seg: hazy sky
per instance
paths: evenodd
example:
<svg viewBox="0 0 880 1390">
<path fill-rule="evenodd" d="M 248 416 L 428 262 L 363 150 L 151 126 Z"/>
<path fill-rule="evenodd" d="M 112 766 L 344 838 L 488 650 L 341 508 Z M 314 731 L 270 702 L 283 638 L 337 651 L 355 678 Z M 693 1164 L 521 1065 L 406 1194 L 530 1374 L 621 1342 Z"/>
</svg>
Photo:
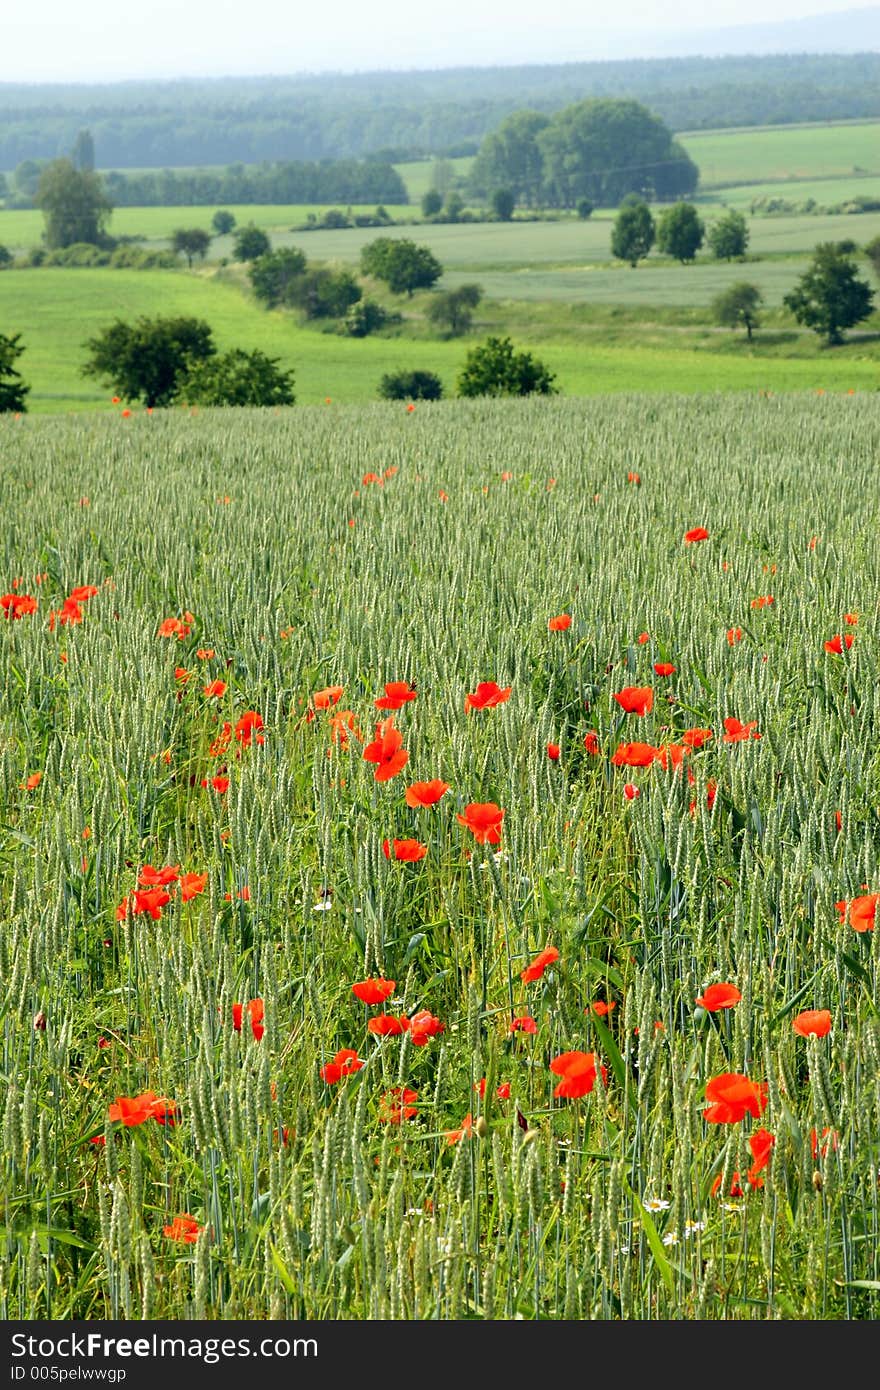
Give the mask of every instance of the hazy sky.
<svg viewBox="0 0 880 1390">
<path fill-rule="evenodd" d="M 0 35 L 0 81 L 76 81 L 235 74 L 278 74 L 309 71 L 344 71 L 585 60 L 592 58 L 638 56 L 648 51 L 646 35 L 805 18 L 814 14 L 874 7 L 859 0 L 713 0 L 711 7 L 703 0 L 620 0 L 613 5 L 577 0 L 449 0 L 428 7 L 413 0 L 307 0 L 126 0 L 115 6 L 100 0 L 7 0 Z"/>
</svg>

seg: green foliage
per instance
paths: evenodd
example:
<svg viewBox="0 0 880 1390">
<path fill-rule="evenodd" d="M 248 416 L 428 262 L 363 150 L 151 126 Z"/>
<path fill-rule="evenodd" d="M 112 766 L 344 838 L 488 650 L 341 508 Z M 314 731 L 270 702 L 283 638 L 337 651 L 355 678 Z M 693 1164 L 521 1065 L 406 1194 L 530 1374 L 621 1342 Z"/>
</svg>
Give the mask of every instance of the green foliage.
<svg viewBox="0 0 880 1390">
<path fill-rule="evenodd" d="M 461 194 L 454 190 L 447 195 L 443 208 L 443 220 L 447 222 L 454 223 L 458 222 L 465 208 L 465 204 Z"/>
<path fill-rule="evenodd" d="M 235 233 L 233 243 L 233 258 L 238 261 L 254 261 L 271 252 L 271 242 L 267 232 L 253 224 L 238 228 Z"/>
<path fill-rule="evenodd" d="M 563 109 L 537 137 L 537 145 L 543 156 L 543 186 L 545 199 L 550 206 L 574 207 L 583 196 L 595 204 L 616 205 L 629 193 L 665 199 L 693 192 L 698 180 L 698 169 L 661 120 L 636 101 L 600 98 L 583 101 Z"/>
<path fill-rule="evenodd" d="M 78 132 L 71 154 L 71 161 L 75 169 L 81 172 L 92 172 L 95 168 L 95 151 L 93 138 L 89 130 L 83 129 Z"/>
<path fill-rule="evenodd" d="M 491 194 L 490 205 L 493 216 L 499 221 L 507 222 L 512 219 L 516 203 L 515 195 L 512 189 L 508 187 L 498 187 Z"/>
<path fill-rule="evenodd" d="M 174 400 L 180 382 L 192 363 L 213 356 L 216 350 L 211 328 L 204 320 L 188 317 L 169 318 L 140 316 L 133 325 L 118 319 L 86 343 L 90 355 L 82 370 L 84 375 L 96 377 L 110 386 L 117 395 L 130 401 L 142 400 L 146 406 L 166 406 Z"/>
<path fill-rule="evenodd" d="M 255 297 L 270 309 L 286 302 L 291 286 L 306 270 L 306 256 L 299 248 L 285 247 L 259 256 L 251 263 L 248 274 Z"/>
<path fill-rule="evenodd" d="M 342 209 L 336 208 L 329 208 L 323 214 L 320 220 L 320 225 L 325 228 L 330 229 L 343 229 L 351 226 L 351 221 L 349 217 Z"/>
<path fill-rule="evenodd" d="M 482 288 L 476 284 L 464 284 L 451 291 L 435 295 L 429 304 L 426 313 L 428 320 L 434 325 L 446 330 L 450 336 L 459 336 L 469 330 L 472 324 L 473 312 L 482 299 Z"/>
<path fill-rule="evenodd" d="M 306 271 L 292 280 L 287 287 L 284 302 L 302 311 L 307 319 L 334 318 L 342 317 L 362 297 L 362 291 L 355 278 L 349 271 L 321 268 Z"/>
<path fill-rule="evenodd" d="M 647 256 L 655 240 L 655 225 L 648 205 L 635 196 L 629 196 L 624 201 L 615 219 L 612 231 L 611 244 L 612 254 L 618 259 L 628 262 L 632 267 L 636 266 L 639 260 Z"/>
<path fill-rule="evenodd" d="M 178 228 L 173 231 L 171 240 L 173 253 L 185 255 L 190 269 L 194 258 L 204 259 L 210 246 L 211 234 L 201 228 Z"/>
<path fill-rule="evenodd" d="M 531 207 L 539 205 L 544 195 L 544 157 L 538 138 L 549 125 L 551 119 L 542 112 L 521 109 L 508 116 L 497 129 L 485 137 L 471 171 L 468 185 L 476 196 L 486 196 L 493 189 L 502 187 L 510 190 L 516 201 L 521 201 Z"/>
<path fill-rule="evenodd" d="M 588 198 L 582 197 L 577 200 L 576 207 L 577 216 L 582 220 L 588 220 L 594 209 L 594 203 Z"/>
<path fill-rule="evenodd" d="M 88 268 L 106 266 L 111 263 L 113 253 L 109 249 L 103 248 L 89 242 L 76 242 L 45 254 L 40 264 L 48 266 Z"/>
<path fill-rule="evenodd" d="M 363 248 L 361 254 L 361 269 L 363 273 L 385 281 L 393 293 L 413 295 L 414 290 L 430 288 L 442 275 L 443 267 L 428 247 L 416 243 L 406 238 L 383 237 L 375 240 Z"/>
<path fill-rule="evenodd" d="M 516 352 L 510 339 L 490 336 L 485 343 L 470 350 L 456 384 L 457 394 L 466 397 L 489 396 L 523 396 L 531 394 L 553 394 L 554 374 L 528 351 Z"/>
<path fill-rule="evenodd" d="M 715 258 L 730 260 L 744 256 L 749 242 L 749 230 L 746 218 L 738 209 L 730 208 L 708 230 L 707 241 Z"/>
<path fill-rule="evenodd" d="M 656 242 L 659 250 L 683 263 L 692 262 L 703 242 L 705 228 L 695 205 L 685 202 L 680 202 L 661 211 L 656 226 Z"/>
<path fill-rule="evenodd" d="M 822 336 L 830 346 L 843 340 L 843 331 L 868 317 L 873 304 L 873 292 L 868 284 L 859 278 L 852 259 L 853 243 L 827 242 L 816 246 L 812 263 L 799 280 L 794 290 L 785 296 L 783 301 L 798 321 Z"/>
<path fill-rule="evenodd" d="M 44 215 L 46 244 L 50 250 L 66 247 L 75 243 L 101 244 L 105 237 L 105 226 L 113 207 L 99 175 L 91 171 L 78 170 L 69 159 L 56 159 L 47 165 L 40 174 L 34 200 Z"/>
<path fill-rule="evenodd" d="M 443 195 L 435 188 L 429 188 L 424 194 L 421 200 L 421 211 L 423 216 L 427 218 L 435 217 L 441 210 L 443 206 Z"/>
<path fill-rule="evenodd" d="M 213 215 L 211 224 L 214 230 L 217 235 L 227 235 L 232 232 L 236 225 L 236 219 L 234 215 L 231 211 L 224 209 L 218 209 Z"/>
<path fill-rule="evenodd" d="M 422 370 L 402 370 L 395 373 L 384 374 L 380 381 L 378 394 L 380 398 L 388 400 L 440 400 L 443 393 L 441 380 L 436 374 Z"/>
<path fill-rule="evenodd" d="M 278 358 L 270 357 L 256 349 L 249 351 L 236 348 L 222 354 L 215 354 L 196 361 L 190 360 L 176 387 L 175 399 L 191 404 L 210 406 L 289 406 L 295 403 L 293 370 L 278 369 Z"/>
<path fill-rule="evenodd" d="M 712 311 L 715 321 L 721 326 L 733 328 L 745 327 L 749 341 L 754 328 L 760 325 L 759 311 L 764 299 L 760 290 L 756 285 L 746 282 L 736 282 L 718 295 L 713 302 Z"/>
<path fill-rule="evenodd" d="M 870 262 L 875 274 L 880 278 L 880 235 L 876 236 L 863 247 L 864 253 Z"/>
<path fill-rule="evenodd" d="M 17 360 L 25 350 L 20 341 L 21 334 L 7 335 L 0 333 L 0 413 L 9 412 L 25 413 L 26 409 L 25 398 L 31 388 L 22 379 L 15 365 Z"/>
<path fill-rule="evenodd" d="M 389 313 L 383 306 L 372 300 L 363 298 L 351 306 L 345 316 L 342 327 L 345 334 L 350 337 L 363 338 L 391 324 L 400 322 L 401 315 Z"/>
<path fill-rule="evenodd" d="M 0 244 L 0 270 L 9 267 L 13 262 L 13 258 L 12 254 L 6 246 Z"/>
</svg>

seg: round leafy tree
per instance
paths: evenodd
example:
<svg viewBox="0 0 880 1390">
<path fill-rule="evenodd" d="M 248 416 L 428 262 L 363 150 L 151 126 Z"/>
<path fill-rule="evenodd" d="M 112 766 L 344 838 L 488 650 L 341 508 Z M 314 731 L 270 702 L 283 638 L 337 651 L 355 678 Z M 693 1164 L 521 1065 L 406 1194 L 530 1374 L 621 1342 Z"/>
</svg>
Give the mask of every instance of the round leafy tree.
<svg viewBox="0 0 880 1390">
<path fill-rule="evenodd" d="M 458 395 L 466 397 L 489 396 L 524 396 L 530 394 L 554 394 L 554 376 L 545 365 L 526 351 L 517 352 L 509 338 L 489 337 L 485 343 L 470 350 L 457 381 Z"/>
<path fill-rule="evenodd" d="M 630 195 L 624 201 L 615 220 L 612 232 L 611 249 L 613 255 L 635 267 L 639 260 L 647 256 L 655 241 L 655 225 L 648 205 L 635 195 Z"/>
<path fill-rule="evenodd" d="M 403 370 L 398 372 L 385 374 L 380 380 L 378 392 L 380 398 L 388 400 L 439 400 L 442 396 L 442 384 L 439 377 L 430 372 L 418 370 Z"/>
<path fill-rule="evenodd" d="M 661 212 L 656 228 L 657 246 L 660 251 L 684 263 L 693 261 L 703 242 L 705 228 L 694 205 L 686 202 L 679 202 Z"/>
</svg>

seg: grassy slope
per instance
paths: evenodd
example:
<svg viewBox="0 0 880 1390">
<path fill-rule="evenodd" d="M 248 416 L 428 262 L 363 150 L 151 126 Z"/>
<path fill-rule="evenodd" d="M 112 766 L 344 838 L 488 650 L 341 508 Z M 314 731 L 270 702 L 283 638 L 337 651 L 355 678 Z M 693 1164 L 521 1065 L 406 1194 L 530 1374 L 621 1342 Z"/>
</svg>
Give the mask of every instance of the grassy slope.
<svg viewBox="0 0 880 1390">
<path fill-rule="evenodd" d="M 862 123 L 695 132 L 678 137 L 700 169 L 703 186 L 781 179 L 849 176 L 861 170 L 880 175 L 880 122 Z"/>
</svg>

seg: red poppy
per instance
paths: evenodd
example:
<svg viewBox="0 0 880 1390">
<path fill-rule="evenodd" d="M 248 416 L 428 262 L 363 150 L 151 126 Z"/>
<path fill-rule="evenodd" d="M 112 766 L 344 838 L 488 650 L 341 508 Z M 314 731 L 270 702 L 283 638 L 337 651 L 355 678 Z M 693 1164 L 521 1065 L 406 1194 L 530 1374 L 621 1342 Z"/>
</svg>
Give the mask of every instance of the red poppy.
<svg viewBox="0 0 880 1390">
<path fill-rule="evenodd" d="M 370 471 L 363 475 L 362 480 L 362 485 L 366 486 L 375 484 L 376 485 L 382 486 L 384 482 L 383 478 L 378 474 L 372 471 Z"/>
<path fill-rule="evenodd" d="M 747 1113 L 757 1120 L 762 1115 L 767 1103 L 768 1088 L 765 1082 L 755 1083 L 743 1074 L 725 1073 L 711 1079 L 706 1085 L 706 1101 L 714 1102 L 703 1112 L 703 1118 L 710 1123 L 735 1123 L 741 1121 Z"/>
<path fill-rule="evenodd" d="M 183 1243 L 192 1244 L 196 1242 L 200 1234 L 205 1228 L 198 1223 L 194 1218 L 187 1214 L 182 1214 L 174 1217 L 170 1224 L 163 1226 L 163 1235 L 172 1240 Z"/>
<path fill-rule="evenodd" d="M 649 687 L 627 687 L 612 696 L 625 712 L 643 716 L 650 712 L 653 706 L 653 690 Z"/>
<path fill-rule="evenodd" d="M 405 794 L 406 804 L 413 808 L 426 808 L 437 803 L 449 789 L 449 785 L 438 778 L 428 782 L 417 782 L 408 787 Z"/>
<path fill-rule="evenodd" d="M 251 893 L 248 885 L 243 885 L 237 892 L 235 896 L 238 900 L 246 902 L 250 901 Z M 232 902 L 232 893 L 227 891 L 224 895 L 224 900 L 228 902 Z M 224 832 L 224 836 L 229 834 Z"/>
<path fill-rule="evenodd" d="M 513 1018 L 510 1025 L 510 1032 L 515 1032 L 520 1031 L 529 1034 L 537 1034 L 537 1024 L 534 1018 L 528 1015 L 524 1015 Z"/>
<path fill-rule="evenodd" d="M 161 1124 L 174 1124 L 178 1110 L 177 1103 L 165 1097 L 160 1097 L 150 1090 L 135 1097 L 117 1096 L 108 1109 L 108 1117 L 111 1122 L 120 1122 L 127 1127 L 137 1126 L 152 1118 Z"/>
<path fill-rule="evenodd" d="M 206 697 L 211 698 L 213 697 L 220 698 L 224 695 L 227 689 L 227 683 L 219 679 L 215 679 L 207 685 L 203 687 L 203 692 Z"/>
<path fill-rule="evenodd" d="M 844 620 L 846 624 L 854 626 L 858 624 L 858 613 L 844 613 Z"/>
<path fill-rule="evenodd" d="M 591 731 L 586 734 L 584 741 L 584 746 L 587 753 L 592 756 L 599 756 L 600 750 L 597 732 Z"/>
<path fill-rule="evenodd" d="M 660 756 L 659 750 L 651 745 L 637 742 L 619 744 L 611 759 L 611 763 L 615 766 L 648 767 Z"/>
<path fill-rule="evenodd" d="M 528 983 L 541 979 L 547 968 L 559 958 L 559 950 L 553 946 L 547 946 L 540 952 L 528 966 L 521 971 L 521 978 L 524 982 Z"/>
<path fill-rule="evenodd" d="M 753 599 L 750 605 L 752 609 L 761 609 L 773 605 L 775 601 L 772 595 L 760 596 Z"/>
<path fill-rule="evenodd" d="M 385 696 L 375 700 L 375 705 L 377 709 L 393 711 L 398 710 L 405 704 L 417 698 L 417 692 L 411 689 L 407 681 L 393 682 L 385 684 Z"/>
<path fill-rule="evenodd" d="M 628 483 L 635 485 L 640 485 L 641 480 L 639 474 L 634 471 L 629 471 L 627 477 Z"/>
<path fill-rule="evenodd" d="M 563 631 L 568 629 L 571 625 L 572 620 L 570 615 L 566 614 L 562 614 L 549 619 L 548 625 L 549 631 Z"/>
<path fill-rule="evenodd" d="M 465 1117 L 460 1128 L 452 1131 L 446 1132 L 447 1144 L 450 1145 L 456 1144 L 466 1137 L 471 1137 L 473 1133 L 473 1120 L 470 1112 Z"/>
<path fill-rule="evenodd" d="M 174 675 L 177 682 L 184 684 L 188 682 L 190 678 L 190 672 L 184 667 L 178 667 L 175 667 Z"/>
<path fill-rule="evenodd" d="M 703 541 L 709 538 L 709 533 L 707 529 L 703 527 L 696 527 L 687 531 L 684 536 L 684 540 L 686 544 L 691 544 L 697 542 Z"/>
<path fill-rule="evenodd" d="M 742 997 L 740 992 L 734 985 L 726 983 L 711 984 L 695 1002 L 707 1012 L 715 1012 L 734 1007 L 740 1002 Z"/>
<path fill-rule="evenodd" d="M 616 1001 L 595 1001 L 589 1006 L 591 1011 L 598 1017 L 606 1017 L 616 1006 Z"/>
<path fill-rule="evenodd" d="M 553 761 L 559 760 L 561 751 L 560 746 L 553 743 L 548 743 L 546 749 L 548 758 Z"/>
<path fill-rule="evenodd" d="M 366 980 L 353 984 L 351 988 L 355 996 L 364 1004 L 373 1005 L 382 1003 L 393 994 L 396 987 L 396 981 L 378 977 L 368 977 Z"/>
<path fill-rule="evenodd" d="M 653 668 L 656 674 L 662 677 L 667 677 L 675 673 L 677 668 L 671 662 L 655 662 Z"/>
<path fill-rule="evenodd" d="M 331 704 L 337 704 L 344 692 L 344 686 L 332 686 L 313 693 L 312 698 L 313 707 L 317 710 L 328 709 Z"/>
<path fill-rule="evenodd" d="M 445 1025 L 439 1018 L 434 1016 L 427 1010 L 421 1010 L 409 1019 L 409 1031 L 412 1044 L 419 1047 L 426 1045 L 430 1037 L 437 1035 L 445 1031 Z"/>
<path fill-rule="evenodd" d="M 727 630 L 726 637 L 728 644 L 732 646 L 741 641 L 743 635 L 741 627 L 732 627 Z"/>
<path fill-rule="evenodd" d="M 263 717 L 257 711 L 245 711 L 237 721 L 234 730 L 236 740 L 244 747 L 250 746 L 254 741 L 258 744 L 263 744 L 265 740 L 264 735 L 260 732 L 264 727 Z"/>
<path fill-rule="evenodd" d="M 210 757 L 222 757 L 228 749 L 232 736 L 232 725 L 226 720 L 223 725 L 221 734 L 210 743 L 208 752 Z"/>
<path fill-rule="evenodd" d="M 135 916 L 147 913 L 155 920 L 161 920 L 161 909 L 171 901 L 171 895 L 161 887 L 154 887 L 141 891 L 136 889 L 132 896 L 132 911 Z"/>
<path fill-rule="evenodd" d="M 690 754 L 691 750 L 689 746 L 684 744 L 664 744 L 656 750 L 657 760 L 665 771 L 669 768 L 680 769 L 683 763 L 684 758 Z"/>
<path fill-rule="evenodd" d="M 417 1090 L 398 1085 L 380 1097 L 378 1118 L 380 1122 L 397 1124 L 413 1119 L 417 1114 L 417 1108 L 416 1104 L 418 1097 Z"/>
<path fill-rule="evenodd" d="M 410 1022 L 409 1018 L 403 1015 L 399 1016 L 388 1015 L 383 1013 L 375 1016 L 368 1021 L 368 1032 L 380 1037 L 395 1036 L 400 1036 L 408 1030 Z"/>
<path fill-rule="evenodd" d="M 638 636 L 637 640 L 640 645 L 646 644 L 650 639 L 650 634 L 646 631 L 642 631 Z"/>
<path fill-rule="evenodd" d="M 624 795 L 627 800 L 633 800 L 640 796 L 641 793 L 639 788 L 635 785 L 631 783 L 626 783 L 623 789 Z"/>
<path fill-rule="evenodd" d="M 880 893 L 873 893 L 848 900 L 840 900 L 836 902 L 836 907 L 841 916 L 841 924 L 845 924 L 848 916 L 850 924 L 855 931 L 861 933 L 874 930 L 878 903 L 880 903 Z"/>
<path fill-rule="evenodd" d="M 599 1069 L 601 1070 L 603 1085 L 607 1083 L 607 1070 L 605 1066 L 597 1063 L 596 1053 L 592 1052 L 586 1053 L 577 1050 L 563 1053 L 551 1060 L 549 1066 L 552 1073 L 562 1078 L 554 1089 L 554 1096 L 560 1098 L 580 1098 L 592 1092 Z"/>
<path fill-rule="evenodd" d="M 744 724 L 735 717 L 724 718 L 725 733 L 722 741 L 727 744 L 744 741 L 757 740 L 763 736 L 755 731 L 757 727 L 757 721 L 751 721 Z"/>
<path fill-rule="evenodd" d="M 62 626 L 71 626 L 80 624 L 83 620 L 84 615 L 81 606 L 75 601 L 67 598 L 61 609 L 51 612 L 49 616 L 49 631 L 54 631 L 57 621 Z"/>
<path fill-rule="evenodd" d="M 36 789 L 39 785 L 43 777 L 43 773 L 38 771 L 33 773 L 28 776 L 24 784 L 20 784 L 21 789 L 32 790 Z"/>
<path fill-rule="evenodd" d="M 500 688 L 495 681 L 479 682 L 475 692 L 466 694 L 464 706 L 466 712 L 475 709 L 482 709 L 495 707 L 507 701 L 510 696 L 512 687 Z"/>
<path fill-rule="evenodd" d="M 336 1053 L 332 1061 L 321 1067 L 320 1072 L 321 1079 L 330 1085 L 338 1083 L 343 1077 L 354 1074 L 362 1068 L 364 1064 L 358 1057 L 357 1052 L 351 1049 L 342 1049 Z"/>
<path fill-rule="evenodd" d="M 738 1170 L 732 1174 L 731 1185 L 729 1189 L 729 1196 L 732 1198 L 742 1198 L 744 1194 L 740 1181 L 740 1174 Z M 719 1173 L 714 1180 L 711 1187 L 711 1196 L 715 1197 L 719 1194 L 721 1187 L 722 1177 Z"/>
<path fill-rule="evenodd" d="M 68 601 L 79 603 L 85 602 L 98 594 L 99 590 L 97 586 L 88 584 L 74 587 L 70 592 L 68 596 Z"/>
<path fill-rule="evenodd" d="M 338 710 L 330 716 L 329 725 L 331 742 L 337 743 L 342 750 L 346 749 L 349 744 L 349 733 L 353 734 L 358 741 L 362 741 L 363 736 L 353 711 L 349 710 Z"/>
<path fill-rule="evenodd" d="M 230 784 L 230 778 L 226 775 L 221 774 L 213 776 L 209 779 L 201 779 L 201 787 L 207 788 L 209 784 L 214 792 L 221 795 L 227 792 Z"/>
<path fill-rule="evenodd" d="M 390 715 L 377 726 L 377 738 L 364 748 L 363 759 L 376 764 L 375 780 L 385 782 L 397 775 L 407 763 L 409 756 L 408 752 L 402 748 L 403 737 L 394 727 L 394 716 Z"/>
<path fill-rule="evenodd" d="M 144 887 L 166 886 L 177 881 L 179 877 L 179 865 L 167 866 L 157 869 L 146 863 L 141 869 L 138 876 L 138 884 Z"/>
<path fill-rule="evenodd" d="M 457 814 L 457 821 L 472 832 L 478 844 L 500 844 L 502 823 L 505 812 L 494 803 L 469 803 L 465 808 L 464 814 Z"/>
<path fill-rule="evenodd" d="M 815 1161 L 819 1156 L 825 1157 L 830 1146 L 834 1153 L 838 1150 L 839 1136 L 837 1132 L 829 1127 L 822 1128 L 821 1139 L 828 1142 L 820 1144 L 820 1138 L 815 1127 L 812 1127 L 810 1134 L 812 1156 Z"/>
<path fill-rule="evenodd" d="M 180 879 L 181 901 L 186 902 L 205 891 L 208 880 L 208 873 L 201 874 L 192 872 L 181 875 Z"/>
<path fill-rule="evenodd" d="M 498 1099 L 503 1100 L 509 1099 L 511 1094 L 511 1084 L 508 1082 L 501 1082 L 496 1089 L 496 1095 Z M 485 1098 L 486 1088 L 486 1079 L 484 1076 L 480 1081 L 474 1084 L 474 1089 L 478 1091 L 481 1099 Z"/>
<path fill-rule="evenodd" d="M 391 858 L 393 849 L 393 855 L 396 860 L 403 862 L 419 862 L 428 855 L 428 847 L 414 839 L 396 839 L 390 844 L 387 838 L 383 842 L 383 852 L 387 860 Z"/>
<path fill-rule="evenodd" d="M 199 647 L 196 653 L 198 659 L 203 660 L 209 660 L 214 658 L 215 654 L 215 649 L 210 649 Z"/>
<path fill-rule="evenodd" d="M 747 1174 L 749 1184 L 754 1188 L 761 1188 L 764 1184 L 763 1179 L 759 1175 L 769 1164 L 772 1149 L 776 1142 L 775 1136 L 765 1129 L 761 1127 L 751 1135 L 748 1142 L 754 1161 Z"/>
<path fill-rule="evenodd" d="M 838 633 L 831 639 L 824 642 L 824 650 L 830 654 L 842 655 L 844 644 L 847 650 L 851 648 L 855 639 L 852 634 L 846 633 L 843 637 Z"/>
<path fill-rule="evenodd" d="M 190 626 L 177 617 L 169 617 L 162 621 L 158 629 L 157 635 L 161 637 L 176 637 L 181 640 L 188 635 L 191 630 Z"/>
<path fill-rule="evenodd" d="M 260 997 L 249 1001 L 247 1005 L 247 1010 L 250 1018 L 252 1034 L 256 1041 L 260 1041 L 264 1034 L 264 1003 Z M 234 1031 L 241 1032 L 244 1006 L 239 1003 L 232 1003 L 232 1019 Z"/>
<path fill-rule="evenodd" d="M 825 1037 L 830 1031 L 832 1024 L 832 1017 L 829 1009 L 821 1010 L 807 1010 L 800 1013 L 792 1020 L 792 1027 L 794 1032 L 803 1037 L 814 1035 L 818 1038 Z"/>
<path fill-rule="evenodd" d="M 8 593 L 0 597 L 0 606 L 3 610 L 4 617 L 11 620 L 17 620 L 28 614 L 38 611 L 38 603 L 36 599 L 25 594 Z"/>
<path fill-rule="evenodd" d="M 713 731 L 709 728 L 694 728 L 685 731 L 682 735 L 682 743 L 691 748 L 697 749 L 703 746 L 705 742 L 713 737 Z"/>
</svg>

